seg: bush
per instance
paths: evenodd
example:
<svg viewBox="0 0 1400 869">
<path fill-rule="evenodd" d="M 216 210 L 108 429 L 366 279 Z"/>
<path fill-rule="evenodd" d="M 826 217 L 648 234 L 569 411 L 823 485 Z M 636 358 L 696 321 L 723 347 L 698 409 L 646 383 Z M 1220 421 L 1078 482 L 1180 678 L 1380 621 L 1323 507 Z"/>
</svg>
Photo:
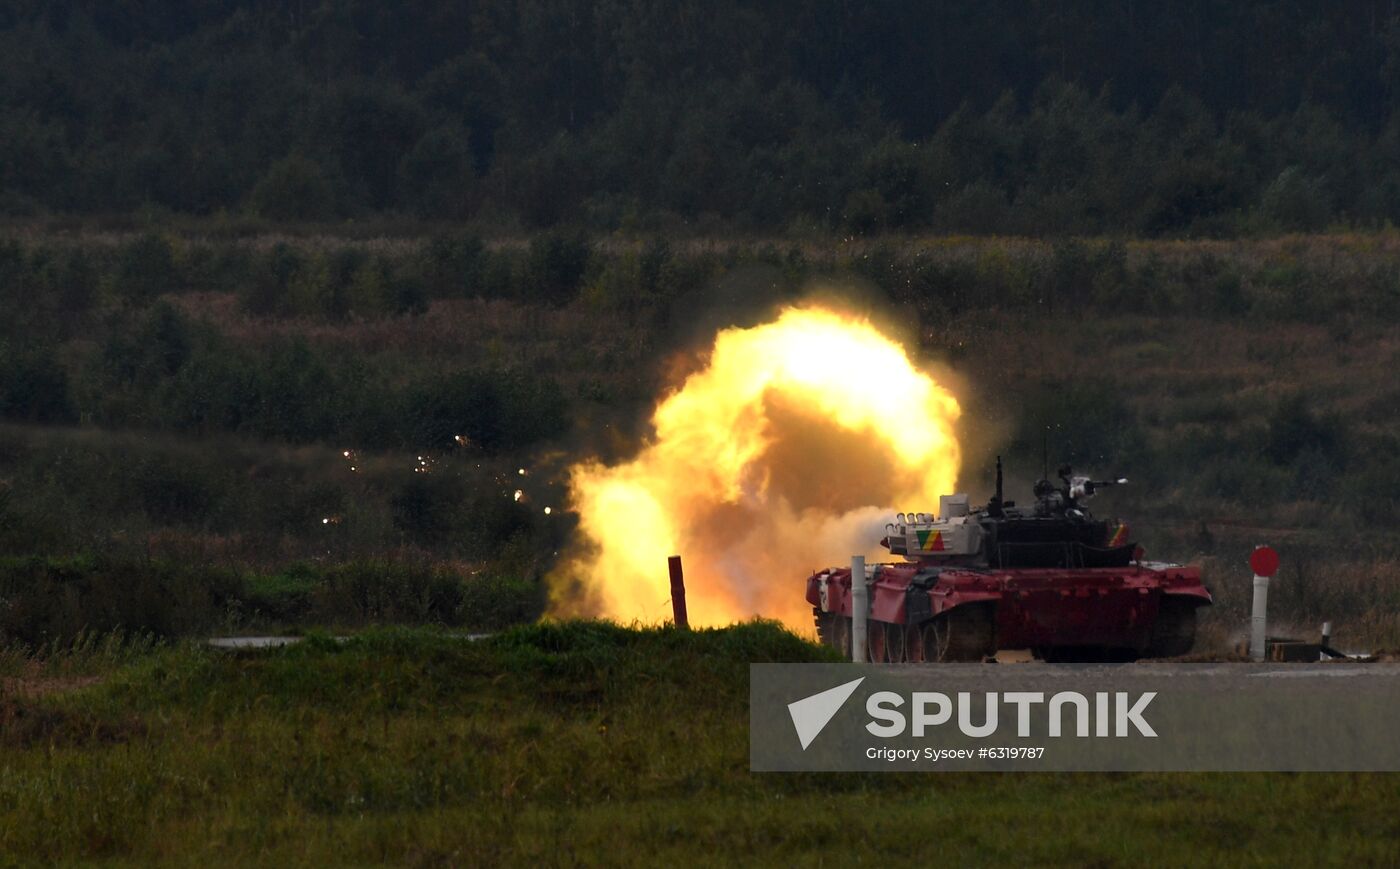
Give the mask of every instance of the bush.
<svg viewBox="0 0 1400 869">
<path fill-rule="evenodd" d="M 514 500 L 513 494 L 490 487 L 476 492 L 465 505 L 462 516 L 462 542 L 470 556 L 486 560 L 499 560 L 508 554 L 509 544 L 527 541 L 535 525 L 535 513 L 527 504 Z"/>
<path fill-rule="evenodd" d="M 401 160 L 398 171 L 400 201 L 419 216 L 458 219 L 468 215 L 473 183 L 472 154 L 467 132 L 458 125 L 437 127 L 425 134 Z"/>
<path fill-rule="evenodd" d="M 1367 468 L 1364 472 L 1354 473 L 1345 480 L 1346 503 L 1365 522 L 1380 528 L 1391 528 L 1400 522 L 1400 458 L 1388 457 Z"/>
<path fill-rule="evenodd" d="M 333 566 L 325 571 L 323 580 L 309 595 L 309 617 L 322 624 L 357 625 L 402 622 L 459 625 L 464 598 L 463 582 L 459 575 L 444 568 L 424 564 L 366 561 Z"/>
<path fill-rule="evenodd" d="M 278 242 L 256 265 L 252 279 L 243 298 L 243 305 L 248 312 L 256 315 L 270 316 L 287 312 L 290 308 L 292 283 L 306 266 L 306 258 L 295 248 L 284 242 Z"/>
<path fill-rule="evenodd" d="M 98 284 L 98 271 L 89 253 L 83 247 L 41 248 L 31 257 L 30 268 L 36 284 L 53 310 L 53 315 L 70 320 L 90 309 L 96 300 Z"/>
<path fill-rule="evenodd" d="M 1022 401 L 1017 432 L 1011 451 L 1022 462 L 1033 462 L 1028 466 L 1040 468 L 1043 446 L 1048 446 L 1051 470 L 1060 463 L 1068 463 L 1089 472 L 1115 473 L 1144 461 L 1146 456 L 1146 437 L 1136 414 L 1118 388 L 1108 381 L 1083 379 L 1064 382 L 1049 382 Z"/>
<path fill-rule="evenodd" d="M 429 306 L 426 286 L 421 276 L 408 265 L 400 265 L 389 272 L 387 291 L 390 312 L 397 315 L 417 315 L 425 312 Z"/>
<path fill-rule="evenodd" d="M 1320 418 L 1311 411 L 1304 397 L 1297 395 L 1280 402 L 1268 418 L 1264 455 L 1276 465 L 1290 465 L 1306 451 L 1338 468 L 1342 463 L 1342 441 L 1339 433 L 1341 426 L 1338 420 Z"/>
<path fill-rule="evenodd" d="M 490 575 L 477 578 L 465 584 L 460 619 L 462 625 L 479 630 L 500 630 L 511 626 L 535 622 L 544 611 L 547 602 L 544 586 L 538 582 L 520 578 Z"/>
<path fill-rule="evenodd" d="M 243 410 L 245 427 L 258 435 L 296 442 L 311 442 L 336 432 L 346 415 L 344 404 L 348 396 L 347 391 L 342 387 L 324 353 L 315 351 L 304 339 L 298 338 L 288 343 L 278 344 L 264 350 L 254 363 L 256 371 L 251 405 Z"/>
<path fill-rule="evenodd" d="M 200 633 L 217 623 L 241 591 L 241 580 L 230 571 L 206 567 L 199 568 L 160 561 L 147 562 L 101 557 L 55 561 L 38 558 L 0 560 L 0 641 L 24 643 L 33 646 L 70 640 L 85 631 L 104 633 L 120 629 L 130 632 L 149 632 L 165 638 Z"/>
<path fill-rule="evenodd" d="M 420 544 L 435 545 L 448 541 L 459 529 L 464 495 L 460 481 L 449 476 L 415 472 L 392 497 L 390 502 L 394 527 Z"/>
<path fill-rule="evenodd" d="M 492 452 L 523 448 L 562 434 L 567 428 L 567 408 L 562 389 L 553 379 L 492 370 L 468 370 L 430 379 L 410 390 L 404 417 L 407 445 L 424 449 L 448 446 L 460 435 L 477 448 Z"/>
<path fill-rule="evenodd" d="M 468 291 L 480 291 L 480 282 L 485 258 L 485 246 L 481 239 L 474 235 L 435 236 L 427 245 L 423 253 L 425 282 L 428 293 L 436 298 L 468 296 Z"/>
<path fill-rule="evenodd" d="M 0 344 L 0 418 L 39 423 L 72 423 L 77 419 L 70 393 L 68 376 L 56 360 L 54 350 L 46 348 L 36 349 L 25 352 L 13 351 Z"/>
<path fill-rule="evenodd" d="M 133 465 L 128 472 L 140 506 L 147 516 L 159 524 L 206 527 L 210 524 L 221 495 L 220 486 L 209 469 L 190 463 L 183 455 L 157 454 L 149 456 Z"/>
<path fill-rule="evenodd" d="M 342 246 L 326 254 L 321 268 L 324 283 L 320 297 L 320 313 L 331 320 L 343 320 L 351 313 L 353 302 L 350 289 L 356 273 L 364 264 L 368 255 L 356 247 Z"/>
<path fill-rule="evenodd" d="M 239 431 L 253 412 L 257 400 L 259 380 L 257 372 L 242 355 L 217 345 L 203 348 L 153 393 L 160 425 L 177 430 L 204 434 Z"/>
<path fill-rule="evenodd" d="M 119 631 L 167 638 L 204 635 L 222 628 L 283 627 L 307 624 L 353 627 L 381 624 L 434 624 L 494 630 L 537 619 L 546 604 L 540 584 L 492 575 L 469 581 L 452 569 L 433 564 L 374 560 L 349 562 L 324 568 L 300 562 L 274 574 L 245 576 L 223 568 L 100 556 L 53 560 L 33 557 L 0 559 L 0 644 L 61 646 L 81 635 Z"/>
<path fill-rule="evenodd" d="M 565 304 L 573 300 L 581 285 L 591 261 L 591 248 L 585 237 L 550 234 L 533 238 L 529 248 L 529 285 L 526 301 L 541 301 L 557 304 Z"/>
<path fill-rule="evenodd" d="M 294 563 L 277 574 L 253 576 L 248 579 L 240 609 L 244 618 L 260 623 L 286 625 L 303 623 L 310 615 L 313 595 L 323 580 L 317 567 L 307 563 Z"/>
<path fill-rule="evenodd" d="M 134 302 L 143 303 L 163 294 L 175 292 L 178 288 L 178 277 L 172 244 L 164 236 L 148 233 L 124 244 L 118 249 L 113 274 L 114 288 L 119 295 Z"/>
<path fill-rule="evenodd" d="M 273 164 L 255 186 L 249 197 L 248 204 L 251 211 L 258 216 L 274 220 L 313 220 L 330 218 L 335 215 L 334 196 L 330 182 L 318 163 L 303 156 L 292 154 Z"/>
<path fill-rule="evenodd" d="M 1324 179 L 1306 176 L 1298 166 L 1290 166 L 1282 171 L 1264 191 L 1260 203 L 1260 209 L 1264 216 L 1283 229 L 1307 231 L 1323 228 L 1331 217 L 1332 207 L 1329 191 Z"/>
</svg>

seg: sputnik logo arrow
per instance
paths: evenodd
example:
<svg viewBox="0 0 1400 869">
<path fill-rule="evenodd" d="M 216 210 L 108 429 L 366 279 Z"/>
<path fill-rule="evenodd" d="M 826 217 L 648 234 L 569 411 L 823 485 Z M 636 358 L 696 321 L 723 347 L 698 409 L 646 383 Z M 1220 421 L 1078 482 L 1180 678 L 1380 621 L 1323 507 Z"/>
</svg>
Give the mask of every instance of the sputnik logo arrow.
<svg viewBox="0 0 1400 869">
<path fill-rule="evenodd" d="M 821 732 L 863 681 L 865 677 L 861 677 L 854 680 L 788 704 L 788 709 L 803 750 L 805 751 L 811 743 Z"/>
</svg>

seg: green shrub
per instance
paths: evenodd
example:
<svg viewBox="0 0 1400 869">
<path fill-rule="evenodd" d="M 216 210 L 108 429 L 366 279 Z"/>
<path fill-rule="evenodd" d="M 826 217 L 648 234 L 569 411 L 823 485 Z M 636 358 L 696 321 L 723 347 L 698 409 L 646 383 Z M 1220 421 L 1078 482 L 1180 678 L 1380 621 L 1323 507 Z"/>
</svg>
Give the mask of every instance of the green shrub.
<svg viewBox="0 0 1400 869">
<path fill-rule="evenodd" d="M 247 287 L 243 299 L 244 308 L 253 315 L 270 316 L 286 312 L 290 309 L 292 284 L 306 266 L 306 258 L 299 250 L 284 242 L 280 242 L 258 260 L 251 281 Z"/>
<path fill-rule="evenodd" d="M 35 283 L 47 298 L 58 316 L 71 319 L 89 310 L 96 301 L 99 279 L 99 270 L 88 250 L 81 246 L 36 250 L 29 267 L 35 276 Z"/>
<path fill-rule="evenodd" d="M 403 156 L 398 168 L 400 201 L 419 216 L 458 219 L 468 215 L 474 179 L 472 164 L 473 160 L 468 134 L 460 125 L 445 125 L 430 130 Z"/>
<path fill-rule="evenodd" d="M 274 574 L 249 576 L 240 608 L 243 618 L 259 623 L 269 623 L 273 625 L 293 625 L 306 623 L 310 616 L 313 596 L 323 581 L 320 571 L 313 565 L 306 563 L 295 563 Z"/>
<path fill-rule="evenodd" d="M 304 156 L 292 154 L 272 164 L 250 193 L 248 203 L 250 210 L 256 215 L 274 220 L 318 220 L 335 216 L 334 193 L 329 180 L 318 163 Z"/>
<path fill-rule="evenodd" d="M 1340 467 L 1343 457 L 1343 445 L 1340 433 L 1342 426 L 1338 420 L 1322 418 L 1313 413 L 1304 397 L 1296 395 L 1280 402 L 1269 416 L 1264 451 L 1265 456 L 1277 465 L 1286 465 L 1293 462 L 1306 452 L 1313 453 L 1314 457 Z"/>
<path fill-rule="evenodd" d="M 544 587 L 540 582 L 524 579 L 489 574 L 471 579 L 464 585 L 460 621 L 464 627 L 481 630 L 496 630 L 536 621 L 545 610 L 547 599 Z"/>
<path fill-rule="evenodd" d="M 244 413 L 244 427 L 257 435 L 295 442 L 309 442 L 326 437 L 336 431 L 345 415 L 346 391 L 341 387 L 326 353 L 314 349 L 301 337 L 289 342 L 279 343 L 265 349 L 255 363 L 255 385 L 251 403 Z"/>
<path fill-rule="evenodd" d="M 414 315 L 424 313 L 428 307 L 428 298 L 426 284 L 420 275 L 409 264 L 402 264 L 390 270 L 387 290 L 390 310 L 395 315 Z"/>
<path fill-rule="evenodd" d="M 234 573 L 216 568 L 188 566 L 158 561 L 136 561 L 102 557 L 56 561 L 34 558 L 0 560 L 0 598 L 6 602 L 0 609 L 0 640 L 35 645 L 68 641 L 82 632 L 108 633 L 119 629 L 168 637 L 199 633 L 214 625 L 241 591 L 241 582 Z"/>
<path fill-rule="evenodd" d="M 77 421 L 67 374 L 57 362 L 53 348 L 36 348 L 23 351 L 11 349 L 0 343 L 0 418 L 14 420 L 44 423 L 67 423 Z"/>
<path fill-rule="evenodd" d="M 434 298 L 458 297 L 481 292 L 481 278 L 486 258 L 485 246 L 480 237 L 473 235 L 439 235 L 430 240 L 423 251 L 424 275 L 427 292 Z"/>
<path fill-rule="evenodd" d="M 136 303 L 143 303 L 164 294 L 176 292 L 179 288 L 173 247 L 170 241 L 161 235 L 147 233 L 120 246 L 117 252 L 112 278 L 114 290 L 121 296 Z"/>
<path fill-rule="evenodd" d="M 529 286 L 526 292 L 526 300 L 558 304 L 566 304 L 575 298 L 591 262 L 591 247 L 585 237 L 548 234 L 532 239 L 529 249 Z"/>
<path fill-rule="evenodd" d="M 514 500 L 513 492 L 485 486 L 475 491 L 462 507 L 460 539 L 469 555 L 484 560 L 501 560 L 510 555 L 509 550 L 522 544 L 529 545 L 536 522 L 536 513 L 528 504 Z M 521 568 L 517 562 L 513 567 Z"/>
<path fill-rule="evenodd" d="M 392 497 L 390 502 L 394 527 L 419 543 L 431 545 L 447 542 L 459 530 L 464 496 L 461 482 L 452 476 L 416 472 L 407 479 Z"/>
<path fill-rule="evenodd" d="M 309 616 L 321 624 L 352 625 L 400 623 L 459 625 L 464 598 L 463 582 L 459 575 L 445 568 L 422 564 L 378 561 L 364 561 L 334 566 L 325 570 L 322 582 L 310 591 Z"/>
<path fill-rule="evenodd" d="M 1070 381 L 1048 382 L 1023 400 L 1017 415 L 1019 425 L 1010 450 L 1022 462 L 1032 462 L 1029 467 L 1040 468 L 1043 447 L 1048 447 L 1052 473 L 1058 463 L 1069 463 L 1085 471 L 1116 473 L 1144 462 L 1146 458 L 1146 436 L 1135 412 L 1120 389 L 1108 381 L 1093 379 L 1078 379 Z"/>
<path fill-rule="evenodd" d="M 550 378 L 519 373 L 487 370 L 465 370 L 429 379 L 410 390 L 404 417 L 406 444 L 412 447 L 425 449 L 448 446 L 460 435 L 475 446 L 489 452 L 523 448 L 562 434 L 567 427 L 566 401 L 558 383 Z"/>
<path fill-rule="evenodd" d="M 157 524 L 201 527 L 210 525 L 222 495 L 222 486 L 209 469 L 200 464 L 193 464 L 184 456 L 165 453 L 149 455 L 135 463 L 126 471 L 141 509 Z"/>
<path fill-rule="evenodd" d="M 1332 213 L 1331 195 L 1325 179 L 1306 175 L 1299 166 L 1288 166 L 1263 191 L 1260 202 L 1260 210 L 1265 217 L 1281 228 L 1289 230 L 1316 230 L 1325 226 Z"/>
<path fill-rule="evenodd" d="M 392 270 L 391 266 L 385 258 L 377 256 L 363 261 L 354 272 L 349 285 L 350 313 L 354 316 L 367 319 L 383 316 L 392 310 L 391 290 Z"/>
</svg>

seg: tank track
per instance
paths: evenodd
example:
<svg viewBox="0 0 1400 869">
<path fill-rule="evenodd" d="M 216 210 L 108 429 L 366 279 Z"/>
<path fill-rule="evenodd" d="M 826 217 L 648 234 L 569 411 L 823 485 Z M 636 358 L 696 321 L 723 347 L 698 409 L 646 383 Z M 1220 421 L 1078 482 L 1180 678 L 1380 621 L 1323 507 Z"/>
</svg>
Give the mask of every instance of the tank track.
<svg viewBox="0 0 1400 869">
<path fill-rule="evenodd" d="M 942 662 L 979 662 L 996 653 L 995 609 L 989 604 L 972 604 L 955 608 L 925 623 L 916 629 L 909 629 L 904 625 L 871 621 L 868 625 L 868 660 L 875 663 L 897 663 L 920 660 Z M 814 621 L 819 642 L 840 651 L 846 657 L 850 657 L 851 623 L 850 618 L 814 609 Z"/>
<path fill-rule="evenodd" d="M 1145 655 L 1153 658 L 1176 657 L 1188 654 L 1194 645 L 1196 629 L 1196 604 L 1171 596 L 1164 596 L 1160 604 L 1157 618 L 1153 625 L 1152 634 Z"/>
<path fill-rule="evenodd" d="M 997 646 L 996 639 L 995 608 L 989 604 L 969 604 L 953 608 L 924 623 L 921 627 L 925 660 L 933 662 L 979 662 L 995 654 Z"/>
</svg>

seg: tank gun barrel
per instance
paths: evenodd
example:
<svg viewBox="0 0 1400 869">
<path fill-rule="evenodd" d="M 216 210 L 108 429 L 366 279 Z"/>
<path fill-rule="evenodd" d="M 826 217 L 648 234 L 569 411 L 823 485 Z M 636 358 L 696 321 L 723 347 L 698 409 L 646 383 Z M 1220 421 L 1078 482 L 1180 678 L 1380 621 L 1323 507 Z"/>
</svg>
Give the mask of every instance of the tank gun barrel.
<svg viewBox="0 0 1400 869">
<path fill-rule="evenodd" d="M 1091 497 L 1100 489 L 1128 483 L 1128 479 L 1124 477 L 1108 480 L 1096 481 L 1083 477 L 1073 477 L 1069 483 L 1070 498 L 1080 498 Z"/>
</svg>

